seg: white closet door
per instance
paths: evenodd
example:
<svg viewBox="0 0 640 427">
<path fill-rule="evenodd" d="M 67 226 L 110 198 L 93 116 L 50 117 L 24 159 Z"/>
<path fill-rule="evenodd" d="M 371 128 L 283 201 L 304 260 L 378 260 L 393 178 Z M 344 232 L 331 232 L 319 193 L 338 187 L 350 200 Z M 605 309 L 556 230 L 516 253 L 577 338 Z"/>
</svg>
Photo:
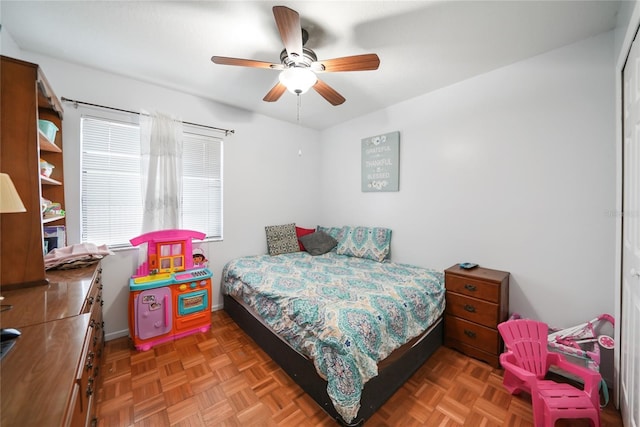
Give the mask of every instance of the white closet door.
<svg viewBox="0 0 640 427">
<path fill-rule="evenodd" d="M 622 417 L 625 427 L 640 427 L 640 201 L 640 42 L 637 37 L 633 43 L 623 71 L 624 127 L 623 156 L 623 194 L 622 261 L 622 303 L 620 325 L 621 330 L 620 393 Z"/>
</svg>

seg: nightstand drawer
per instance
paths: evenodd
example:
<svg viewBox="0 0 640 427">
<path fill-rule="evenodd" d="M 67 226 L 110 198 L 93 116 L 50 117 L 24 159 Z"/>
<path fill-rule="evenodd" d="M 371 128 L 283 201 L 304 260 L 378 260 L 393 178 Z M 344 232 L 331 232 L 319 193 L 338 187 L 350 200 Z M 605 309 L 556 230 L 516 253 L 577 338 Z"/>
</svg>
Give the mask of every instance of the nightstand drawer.
<svg viewBox="0 0 640 427">
<path fill-rule="evenodd" d="M 450 315 L 460 317 L 491 328 L 496 328 L 498 323 L 499 306 L 497 304 L 447 291 L 446 294 L 446 313 Z"/>
<path fill-rule="evenodd" d="M 446 315 L 445 319 L 446 333 L 446 338 L 456 340 L 480 349 L 487 352 L 495 354 L 499 353 L 499 339 L 497 330 L 488 328 L 472 322 L 449 315 Z"/>
<path fill-rule="evenodd" d="M 448 275 L 446 283 L 447 290 L 485 300 L 498 303 L 500 299 L 500 287 L 498 284 L 490 283 L 480 280 L 452 275 Z"/>
</svg>

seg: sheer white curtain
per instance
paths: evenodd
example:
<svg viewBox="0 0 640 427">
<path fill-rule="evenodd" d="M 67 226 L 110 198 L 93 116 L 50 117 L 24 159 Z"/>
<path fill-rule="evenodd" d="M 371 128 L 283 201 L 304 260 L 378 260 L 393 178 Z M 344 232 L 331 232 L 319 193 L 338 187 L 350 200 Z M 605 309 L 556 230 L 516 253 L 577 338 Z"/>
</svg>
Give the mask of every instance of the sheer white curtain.
<svg viewBox="0 0 640 427">
<path fill-rule="evenodd" d="M 141 149 L 141 170 L 143 206 L 143 218 L 142 233 L 156 230 L 181 228 L 182 224 L 181 206 L 182 194 L 182 176 L 183 126 L 181 121 L 160 113 L 149 114 L 143 113 L 140 117 Z"/>
</svg>

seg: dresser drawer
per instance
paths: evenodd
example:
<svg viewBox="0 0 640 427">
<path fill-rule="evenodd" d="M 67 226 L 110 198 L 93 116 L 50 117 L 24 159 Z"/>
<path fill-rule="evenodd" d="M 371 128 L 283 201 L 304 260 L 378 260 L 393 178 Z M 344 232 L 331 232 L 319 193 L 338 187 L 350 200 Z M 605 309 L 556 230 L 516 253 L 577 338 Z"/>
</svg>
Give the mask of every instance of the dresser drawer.
<svg viewBox="0 0 640 427">
<path fill-rule="evenodd" d="M 498 323 L 499 306 L 497 304 L 483 300 L 447 291 L 446 294 L 446 313 L 455 316 L 469 320 L 491 328 L 496 328 Z"/>
<path fill-rule="evenodd" d="M 446 280 L 446 286 L 447 290 L 476 298 L 498 303 L 500 299 L 500 285 L 480 280 L 452 275 L 447 275 Z"/>
<path fill-rule="evenodd" d="M 499 342 L 498 331 L 451 315 L 446 315 L 445 320 L 446 334 L 446 338 L 455 340 L 475 347 L 487 352 L 495 354 L 499 353 Z"/>
</svg>

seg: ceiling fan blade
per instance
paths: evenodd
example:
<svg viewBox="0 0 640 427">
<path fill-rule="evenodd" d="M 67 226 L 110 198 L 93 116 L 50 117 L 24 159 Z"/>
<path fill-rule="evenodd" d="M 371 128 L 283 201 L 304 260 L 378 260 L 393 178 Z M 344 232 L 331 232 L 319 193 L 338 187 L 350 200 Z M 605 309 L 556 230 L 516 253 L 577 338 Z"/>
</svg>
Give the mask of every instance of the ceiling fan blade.
<svg viewBox="0 0 640 427">
<path fill-rule="evenodd" d="M 284 66 L 281 64 L 277 64 L 261 61 L 245 59 L 216 56 L 213 56 L 211 59 L 213 63 L 224 65 L 243 66 L 247 67 L 260 68 L 272 69 L 283 70 Z"/>
<path fill-rule="evenodd" d="M 380 62 L 379 57 L 375 54 L 364 54 L 360 55 L 357 55 L 318 61 L 312 64 L 312 69 L 317 72 L 332 72 L 355 71 L 359 71 L 374 70 L 378 69 Z"/>
<path fill-rule="evenodd" d="M 286 88 L 282 83 L 278 82 L 265 96 L 263 100 L 267 102 L 274 102 L 278 100 L 286 90 Z"/>
<path fill-rule="evenodd" d="M 284 6 L 274 6 L 273 11 L 274 17 L 282 40 L 288 55 L 291 60 L 298 63 L 298 59 L 304 59 L 303 54 L 302 31 L 299 15 L 296 11 Z"/>
<path fill-rule="evenodd" d="M 345 98 L 336 91 L 322 80 L 318 79 L 316 83 L 312 88 L 330 103 L 335 106 L 339 105 L 345 102 Z"/>
</svg>

